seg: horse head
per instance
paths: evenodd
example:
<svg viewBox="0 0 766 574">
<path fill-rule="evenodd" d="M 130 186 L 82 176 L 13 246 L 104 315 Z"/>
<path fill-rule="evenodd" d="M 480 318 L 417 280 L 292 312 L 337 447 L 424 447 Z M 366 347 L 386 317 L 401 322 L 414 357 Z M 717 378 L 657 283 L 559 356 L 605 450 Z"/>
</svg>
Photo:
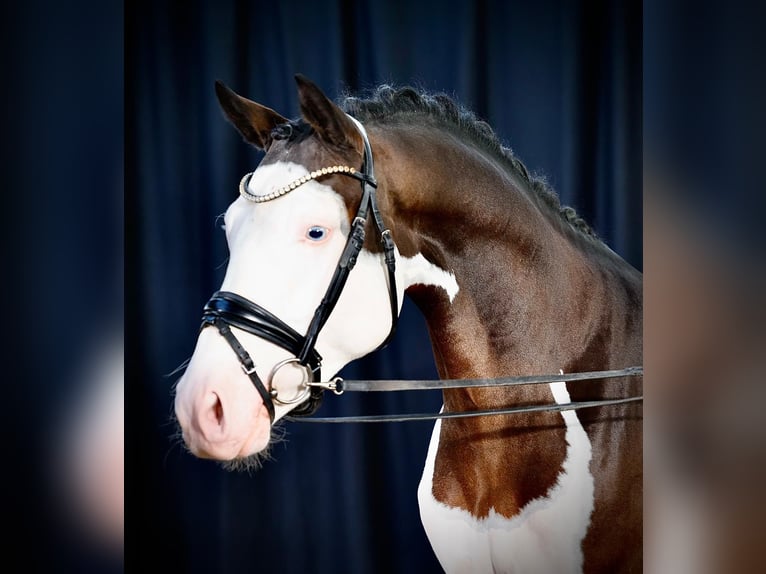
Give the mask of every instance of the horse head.
<svg viewBox="0 0 766 574">
<path fill-rule="evenodd" d="M 359 188 L 374 182 L 365 180 L 363 169 L 365 157 L 363 128 L 324 95 L 316 85 L 301 76 L 296 76 L 302 119 L 289 121 L 273 110 L 242 97 L 218 82 L 215 90 L 223 112 L 247 142 L 267 152 L 257 169 L 240 183 L 240 195 L 228 208 L 223 219 L 230 256 L 219 297 L 207 305 L 214 307 L 199 334 L 194 353 L 176 389 L 175 410 L 186 444 L 196 456 L 223 460 L 244 459 L 267 448 L 273 423 L 310 399 L 306 384 L 317 374 L 320 361 L 323 373 L 333 375 L 349 362 L 374 350 L 385 340 L 398 313 L 401 295 L 394 286 L 394 298 L 390 297 L 387 273 L 374 228 L 358 239 L 364 246 L 353 258 L 354 273 L 349 274 L 331 314 L 316 322 L 317 308 L 324 302 L 349 243 L 353 220 L 364 194 Z M 248 331 L 235 319 L 219 329 L 211 328 L 221 316 L 229 317 L 238 304 L 239 317 L 256 312 L 255 322 L 273 323 L 262 331 Z M 314 325 L 318 336 L 312 349 L 303 349 L 314 361 L 298 361 L 303 338 Z M 275 342 L 271 328 L 289 341 Z"/>
</svg>

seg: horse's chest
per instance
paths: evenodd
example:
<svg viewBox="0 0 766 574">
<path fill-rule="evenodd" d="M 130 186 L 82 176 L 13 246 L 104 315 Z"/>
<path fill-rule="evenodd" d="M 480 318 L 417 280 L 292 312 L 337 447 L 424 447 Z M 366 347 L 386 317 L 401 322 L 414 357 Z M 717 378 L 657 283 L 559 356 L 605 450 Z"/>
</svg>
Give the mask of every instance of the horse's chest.
<svg viewBox="0 0 766 574">
<path fill-rule="evenodd" d="M 594 503 L 594 481 L 589 469 L 591 454 L 590 441 L 573 411 L 564 412 L 567 429 L 566 435 L 568 446 L 567 455 L 556 485 L 544 497 L 533 500 L 518 514 L 510 518 L 499 515 L 492 509 L 487 517 L 479 520 L 463 509 L 449 507 L 435 499 L 432 493 L 433 472 L 441 425 L 438 420 L 435 425 L 418 494 L 421 518 L 432 547 L 443 568 L 449 573 L 511 572 L 518 573 L 560 573 L 581 572 L 583 563 L 582 542 L 587 532 Z M 568 395 L 564 398 L 559 388 L 554 391 L 558 402 L 568 402 Z"/>
</svg>

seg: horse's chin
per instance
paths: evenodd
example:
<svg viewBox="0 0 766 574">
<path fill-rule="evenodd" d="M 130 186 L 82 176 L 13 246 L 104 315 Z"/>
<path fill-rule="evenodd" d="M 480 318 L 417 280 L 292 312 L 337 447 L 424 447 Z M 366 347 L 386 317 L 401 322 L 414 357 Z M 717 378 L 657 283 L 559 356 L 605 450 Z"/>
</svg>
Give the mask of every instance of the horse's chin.
<svg viewBox="0 0 766 574">
<path fill-rule="evenodd" d="M 220 464 L 225 470 L 235 472 L 245 472 L 250 473 L 260 469 L 266 461 L 272 460 L 273 446 L 277 443 L 283 440 L 285 433 L 284 429 L 281 425 L 271 426 L 270 432 L 265 441 L 255 442 L 252 445 L 252 450 L 247 454 L 241 455 L 229 460 L 220 461 Z"/>
<path fill-rule="evenodd" d="M 241 442 L 235 443 L 230 451 L 219 451 L 208 458 L 217 459 L 225 464 L 238 460 L 247 460 L 253 457 L 263 457 L 263 453 L 268 451 L 271 440 L 272 430 L 270 420 L 264 408 L 262 413 L 266 416 L 258 416 L 253 423 L 249 433 Z"/>
</svg>

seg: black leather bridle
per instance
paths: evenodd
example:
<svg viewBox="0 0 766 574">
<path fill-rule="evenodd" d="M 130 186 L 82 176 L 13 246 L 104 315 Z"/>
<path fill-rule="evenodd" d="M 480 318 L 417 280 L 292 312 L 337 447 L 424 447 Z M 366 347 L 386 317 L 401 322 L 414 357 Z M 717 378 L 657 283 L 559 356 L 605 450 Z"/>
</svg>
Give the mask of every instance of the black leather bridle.
<svg viewBox="0 0 766 574">
<path fill-rule="evenodd" d="M 303 403 L 291 411 L 291 416 L 306 416 L 315 412 L 321 403 L 323 386 L 314 383 L 321 380 L 321 357 L 315 348 L 318 336 L 336 305 L 365 241 L 365 229 L 370 216 L 380 236 L 385 263 L 388 271 L 388 286 L 392 323 L 388 336 L 378 348 L 385 346 L 393 336 L 398 320 L 399 309 L 395 275 L 395 247 L 390 231 L 385 225 L 376 200 L 376 183 L 371 147 L 364 126 L 350 115 L 358 129 L 364 144 L 364 156 L 361 172 L 349 166 L 333 166 L 317 170 L 267 196 L 255 196 L 246 189 L 252 173 L 245 175 L 240 184 L 240 192 L 246 199 L 259 203 L 278 198 L 310 180 L 333 174 L 348 176 L 357 180 L 361 183 L 361 200 L 347 240 L 327 290 L 315 312 L 305 335 L 302 335 L 263 307 L 235 293 L 220 291 L 214 293 L 204 308 L 201 329 L 211 325 L 215 326 L 236 354 L 243 369 L 261 396 L 273 423 L 275 416 L 274 401 L 283 404 Z M 231 330 L 232 326 L 262 338 L 288 351 L 294 357 L 278 363 L 271 371 L 269 385 L 265 385 L 257 373 L 253 360 Z M 293 398 L 280 397 L 273 383 L 277 370 L 290 363 L 304 367 L 304 392 Z"/>
<path fill-rule="evenodd" d="M 362 195 L 347 241 L 326 292 L 315 312 L 305 335 L 301 334 L 261 306 L 235 293 L 220 291 L 214 293 L 204 308 L 201 329 L 214 325 L 236 354 L 243 369 L 261 396 L 273 423 L 275 416 L 274 403 L 299 405 L 290 412 L 290 420 L 327 423 L 362 422 L 394 422 L 570 410 L 643 401 L 643 396 L 556 404 L 519 406 L 507 408 L 461 412 L 319 418 L 297 418 L 313 414 L 320 407 L 323 390 L 330 390 L 339 395 L 348 391 L 385 391 L 527 385 L 639 376 L 643 374 L 642 367 L 628 367 L 623 369 L 551 375 L 505 377 L 488 379 L 466 379 L 419 381 L 349 381 L 336 377 L 328 382 L 321 382 L 321 357 L 315 348 L 318 336 L 336 305 L 365 241 L 365 230 L 370 214 L 383 246 L 383 254 L 388 273 L 388 284 L 392 323 L 388 336 L 378 348 L 384 347 L 394 335 L 398 319 L 398 299 L 395 276 L 395 246 L 389 230 L 383 221 L 376 199 L 376 182 L 371 148 L 366 131 L 360 122 L 350 116 L 358 129 L 364 143 L 364 156 L 361 172 L 349 166 L 333 166 L 317 170 L 265 196 L 254 195 L 246 189 L 252 173 L 246 174 L 240 183 L 240 193 L 247 199 L 256 203 L 271 201 L 314 179 L 335 174 L 351 177 L 360 182 Z M 261 380 L 251 357 L 232 332 L 232 326 L 264 339 L 288 351 L 294 357 L 282 361 L 272 368 L 268 385 Z M 303 391 L 293 398 L 281 397 L 274 385 L 275 374 L 287 364 L 296 364 L 304 368 Z"/>
</svg>

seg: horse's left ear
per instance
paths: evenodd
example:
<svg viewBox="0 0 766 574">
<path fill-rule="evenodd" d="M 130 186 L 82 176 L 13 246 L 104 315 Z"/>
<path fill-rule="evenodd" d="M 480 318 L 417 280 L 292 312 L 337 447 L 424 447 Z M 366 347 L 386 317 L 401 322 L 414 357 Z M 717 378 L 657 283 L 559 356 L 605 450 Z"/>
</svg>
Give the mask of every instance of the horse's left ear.
<svg viewBox="0 0 766 574">
<path fill-rule="evenodd" d="M 313 128 L 321 139 L 335 146 L 353 148 L 361 153 L 363 149 L 363 143 L 356 126 L 351 119 L 312 82 L 299 73 L 295 77 L 298 87 L 298 92 L 301 111 L 303 117 Z"/>
</svg>

